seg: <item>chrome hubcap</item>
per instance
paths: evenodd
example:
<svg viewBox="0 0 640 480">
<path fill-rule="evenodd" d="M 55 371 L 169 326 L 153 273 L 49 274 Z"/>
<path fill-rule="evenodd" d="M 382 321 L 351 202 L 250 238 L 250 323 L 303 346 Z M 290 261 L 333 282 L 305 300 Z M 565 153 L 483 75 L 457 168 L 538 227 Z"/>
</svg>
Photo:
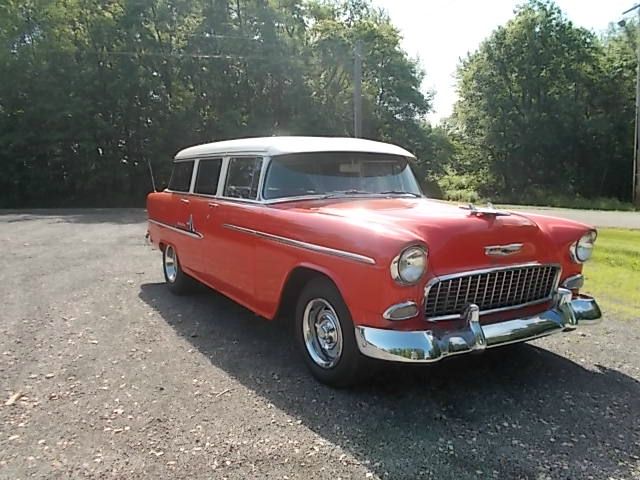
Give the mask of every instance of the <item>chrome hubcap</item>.
<svg viewBox="0 0 640 480">
<path fill-rule="evenodd" d="M 309 301 L 304 311 L 303 318 L 303 332 L 306 348 L 313 361 L 322 368 L 330 368 L 336 365 L 340 359 L 342 353 L 343 343 L 342 333 L 340 323 L 338 316 L 330 303 L 323 299 L 318 298 Z"/>
<path fill-rule="evenodd" d="M 168 281 L 172 283 L 176 280 L 177 276 L 178 266 L 178 262 L 175 250 L 172 246 L 166 246 L 165 253 L 164 268 Z"/>
</svg>

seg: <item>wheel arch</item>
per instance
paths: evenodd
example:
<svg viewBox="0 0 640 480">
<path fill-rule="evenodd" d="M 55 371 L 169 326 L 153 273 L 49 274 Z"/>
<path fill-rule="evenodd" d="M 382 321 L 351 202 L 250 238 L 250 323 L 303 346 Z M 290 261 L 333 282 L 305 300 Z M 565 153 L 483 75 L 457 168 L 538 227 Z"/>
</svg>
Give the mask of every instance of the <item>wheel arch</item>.
<svg viewBox="0 0 640 480">
<path fill-rule="evenodd" d="M 276 311 L 275 318 L 288 320 L 292 319 L 295 312 L 296 302 L 300 294 L 309 281 L 318 277 L 327 279 L 333 284 L 341 295 L 343 295 L 338 282 L 336 282 L 332 275 L 323 268 L 313 265 L 302 264 L 295 267 L 290 271 L 285 280 L 283 286 Z"/>
</svg>

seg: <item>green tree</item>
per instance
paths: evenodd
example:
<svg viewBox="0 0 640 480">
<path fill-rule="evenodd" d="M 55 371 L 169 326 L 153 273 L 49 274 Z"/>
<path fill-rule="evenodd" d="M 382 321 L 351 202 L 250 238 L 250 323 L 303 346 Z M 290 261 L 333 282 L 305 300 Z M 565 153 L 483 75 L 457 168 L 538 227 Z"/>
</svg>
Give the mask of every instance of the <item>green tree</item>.
<svg viewBox="0 0 640 480">
<path fill-rule="evenodd" d="M 604 43 L 591 32 L 574 26 L 552 2 L 533 0 L 520 7 L 512 20 L 498 29 L 459 65 L 458 76 L 459 100 L 455 106 L 453 119 L 465 148 L 463 165 L 476 167 L 480 172 L 487 166 L 490 176 L 485 183 L 485 193 L 516 199 L 538 190 L 586 196 L 616 196 L 628 198 L 623 166 L 629 159 L 629 146 L 624 140 L 629 132 L 629 119 L 626 95 L 618 95 L 626 83 L 626 74 L 622 74 L 620 46 L 612 38 Z"/>
<path fill-rule="evenodd" d="M 5 0 L 0 7 L 0 154 L 4 174 L 0 177 L 0 206 L 122 205 L 142 203 L 151 186 L 148 173 L 149 163 L 161 181 L 168 176 L 171 156 L 185 145 L 228 138 L 275 134 L 350 135 L 352 127 L 353 48 L 357 40 L 364 41 L 364 135 L 405 145 L 419 154 L 429 154 L 435 143 L 422 118 L 430 108 L 430 98 L 419 91 L 423 73 L 400 47 L 400 35 L 385 14 L 371 7 L 368 1 L 240 0 L 112 0 Z"/>
</svg>

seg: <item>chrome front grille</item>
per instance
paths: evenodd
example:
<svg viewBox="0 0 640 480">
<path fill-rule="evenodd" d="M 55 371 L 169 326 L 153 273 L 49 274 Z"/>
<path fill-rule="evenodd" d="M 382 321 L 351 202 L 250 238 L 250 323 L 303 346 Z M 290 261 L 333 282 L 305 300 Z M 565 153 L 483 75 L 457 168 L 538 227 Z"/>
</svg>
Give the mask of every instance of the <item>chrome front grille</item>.
<svg viewBox="0 0 640 480">
<path fill-rule="evenodd" d="M 556 286 L 560 270 L 558 265 L 539 265 L 535 264 L 506 267 L 468 272 L 440 277 L 428 285 L 425 300 L 425 317 L 430 320 L 457 318 L 469 304 L 476 304 L 479 308 L 481 314 L 516 308 L 543 302 L 550 299 Z"/>
</svg>

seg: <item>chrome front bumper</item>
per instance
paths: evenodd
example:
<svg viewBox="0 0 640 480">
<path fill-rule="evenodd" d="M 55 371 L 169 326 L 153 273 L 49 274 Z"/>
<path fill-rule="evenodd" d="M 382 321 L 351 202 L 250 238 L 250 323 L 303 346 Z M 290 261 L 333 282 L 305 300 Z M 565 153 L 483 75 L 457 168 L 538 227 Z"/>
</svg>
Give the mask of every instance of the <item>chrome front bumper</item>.
<svg viewBox="0 0 640 480">
<path fill-rule="evenodd" d="M 597 323 L 601 318 L 601 312 L 594 298 L 583 296 L 573 298 L 570 290 L 560 288 L 554 299 L 555 306 L 549 310 L 530 317 L 514 319 L 486 325 L 480 325 L 478 308 L 475 304 L 468 307 L 463 315 L 462 326 L 455 329 L 445 329 L 435 323 L 431 330 L 409 331 L 388 330 L 356 325 L 356 339 L 360 352 L 365 356 L 388 361 L 426 363 L 438 361 L 449 356 L 483 350 L 489 348 L 527 341 L 564 331 L 570 331 L 581 325 Z"/>
</svg>

